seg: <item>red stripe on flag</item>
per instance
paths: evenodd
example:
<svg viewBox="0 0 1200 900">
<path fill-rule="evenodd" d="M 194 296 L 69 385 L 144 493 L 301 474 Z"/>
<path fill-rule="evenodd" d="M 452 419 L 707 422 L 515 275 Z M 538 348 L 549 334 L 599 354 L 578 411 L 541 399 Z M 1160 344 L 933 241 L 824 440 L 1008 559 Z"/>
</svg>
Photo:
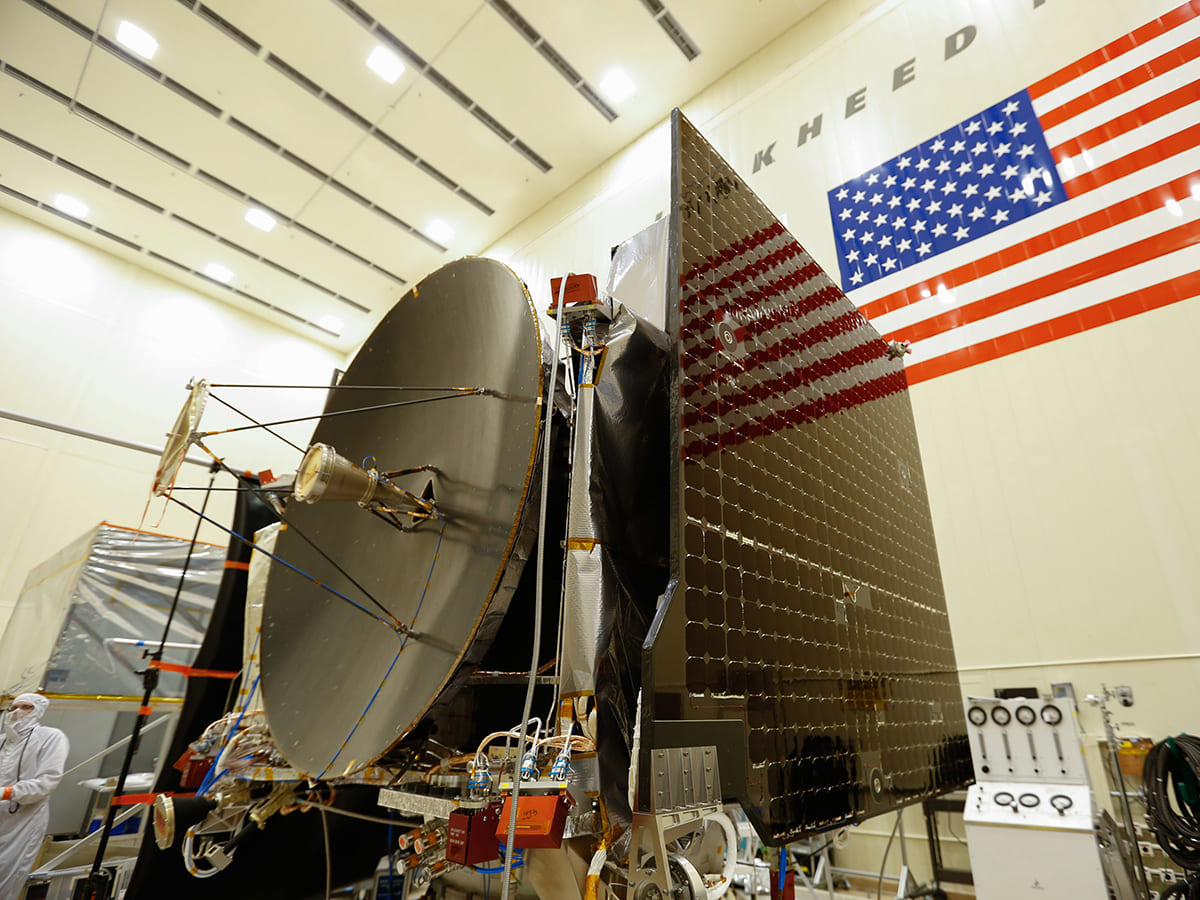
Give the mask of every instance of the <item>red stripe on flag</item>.
<svg viewBox="0 0 1200 900">
<path fill-rule="evenodd" d="M 1063 183 L 1069 198 L 1076 197 L 1183 152 L 1195 148 L 1200 140 L 1200 124 L 1196 124 L 1157 141 Z"/>
<path fill-rule="evenodd" d="M 1123 75 L 1117 77 L 1084 94 L 1040 115 L 1039 119 L 1044 130 L 1066 121 L 1100 104 L 1147 82 L 1200 56 L 1200 38 L 1196 38 L 1155 58 Z"/>
<path fill-rule="evenodd" d="M 1060 69 L 1031 86 L 1028 90 L 1031 97 L 1037 98 L 1051 91 L 1147 42 L 1200 15 L 1200 0 L 1191 0 L 1164 15 L 1113 41 L 1101 48 Z"/>
<path fill-rule="evenodd" d="M 915 384 L 1101 326 L 1200 295 L 1200 272 L 1193 272 L 1185 275 L 1128 293 L 1096 305 L 1043 322 L 1000 337 L 951 352 L 928 361 L 914 364 L 906 369 L 909 383 Z"/>
<path fill-rule="evenodd" d="M 1168 114 L 1200 101 L 1200 92 L 1195 84 L 1188 84 L 1113 119 L 1051 149 L 1052 154 L 1061 161 L 1062 157 L 1079 154 L 1086 149 L 1092 149 L 1106 142 L 1136 129 Z"/>
<path fill-rule="evenodd" d="M 978 321 L 1094 280 L 1188 247 L 1200 242 L 1200 220 L 1152 236 L 1125 247 L 1119 253 L 1108 252 L 957 308 L 901 328 L 885 336 L 885 340 L 907 339 L 915 342 L 972 322 Z"/>
<path fill-rule="evenodd" d="M 1189 194 L 1196 177 L 1190 175 L 1177 178 L 1019 243 L 906 288 L 865 304 L 861 310 L 870 319 L 919 301 L 936 292 L 936 284 L 944 280 L 948 287 L 957 287 L 1016 264 L 1024 260 L 1050 251 L 1160 208 L 1169 196 L 1179 200 Z"/>
</svg>

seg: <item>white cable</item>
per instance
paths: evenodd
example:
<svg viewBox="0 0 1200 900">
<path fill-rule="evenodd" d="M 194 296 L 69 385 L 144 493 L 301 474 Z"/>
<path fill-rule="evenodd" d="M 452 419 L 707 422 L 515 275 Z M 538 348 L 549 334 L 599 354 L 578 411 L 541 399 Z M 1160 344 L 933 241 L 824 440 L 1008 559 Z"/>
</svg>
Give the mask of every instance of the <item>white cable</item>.
<svg viewBox="0 0 1200 900">
<path fill-rule="evenodd" d="M 641 716 L 642 694 L 641 689 L 638 690 L 634 728 L 631 751 L 631 765 L 629 779 L 627 786 L 627 797 L 631 812 L 636 812 L 637 808 L 635 804 L 637 780 L 639 776 L 638 769 L 640 753 L 641 729 Z"/>
<path fill-rule="evenodd" d="M 542 619 L 543 573 L 545 566 L 545 531 L 549 485 L 551 446 L 551 431 L 557 373 L 561 348 L 561 329 L 556 328 L 555 348 L 552 358 L 550 381 L 545 404 L 545 417 L 542 436 L 543 444 L 542 479 L 537 540 L 534 625 L 530 672 L 523 709 L 521 731 L 517 751 L 518 767 L 526 739 L 539 660 Z M 507 836 L 501 900 L 508 900 L 509 896 L 520 781 L 520 777 L 514 777 Z M 560 282 L 559 309 L 562 314 L 567 279 L 575 273 L 567 273 Z"/>
<path fill-rule="evenodd" d="M 326 812 L 375 823 L 394 825 L 400 825 L 407 824 L 399 820 L 382 818 L 359 813 L 314 802 L 301 800 L 297 802 L 297 806 L 304 808 L 310 808 L 318 810 L 324 813 Z"/>
<path fill-rule="evenodd" d="M 331 868 L 332 860 L 331 856 L 329 834 L 327 817 L 324 810 L 320 810 L 323 832 L 325 856 L 325 900 L 330 900 L 331 896 Z M 389 882 L 389 895 L 391 891 L 391 885 Z"/>
</svg>

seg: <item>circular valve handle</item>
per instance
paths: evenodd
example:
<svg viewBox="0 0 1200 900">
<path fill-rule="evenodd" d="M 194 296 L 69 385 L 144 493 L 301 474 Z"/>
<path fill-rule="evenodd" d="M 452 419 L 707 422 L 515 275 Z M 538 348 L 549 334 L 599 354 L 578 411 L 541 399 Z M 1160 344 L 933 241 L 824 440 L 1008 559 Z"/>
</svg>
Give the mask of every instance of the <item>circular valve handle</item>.
<svg viewBox="0 0 1200 900">
<path fill-rule="evenodd" d="M 1065 812 L 1073 806 L 1073 799 L 1067 795 L 1063 794 L 1057 794 L 1050 797 L 1049 802 L 1052 807 L 1058 812 L 1060 816 L 1065 814 Z"/>
</svg>

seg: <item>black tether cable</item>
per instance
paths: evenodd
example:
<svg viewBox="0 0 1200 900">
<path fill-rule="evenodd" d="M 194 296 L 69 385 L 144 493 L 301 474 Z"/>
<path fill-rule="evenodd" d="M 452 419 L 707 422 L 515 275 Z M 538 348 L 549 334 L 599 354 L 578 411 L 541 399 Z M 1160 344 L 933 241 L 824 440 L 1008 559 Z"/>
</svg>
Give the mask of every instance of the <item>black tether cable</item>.
<svg viewBox="0 0 1200 900">
<path fill-rule="evenodd" d="M 96 853 L 89 874 L 75 887 L 74 900 L 105 900 L 112 895 L 113 884 L 108 870 L 102 870 L 106 850 L 118 810 L 118 799 L 123 795 L 144 724 L 151 714 L 151 700 L 159 679 L 159 669 L 149 663 L 161 661 L 184 586 L 204 515 L 211 492 L 206 492 L 194 532 L 181 568 L 180 575 L 158 647 L 147 653 L 148 665 L 140 674 L 143 680 L 144 692 L 113 795 L 100 836 Z M 210 467 L 210 489 L 220 468 L 215 462 Z"/>
<path fill-rule="evenodd" d="M 1155 744 L 1146 757 L 1143 770 L 1148 822 L 1159 844 L 1170 858 L 1188 872 L 1188 881 L 1175 884 L 1163 894 L 1163 898 L 1200 898 L 1200 880 L 1197 876 L 1200 862 L 1200 738 L 1182 734 Z"/>
</svg>

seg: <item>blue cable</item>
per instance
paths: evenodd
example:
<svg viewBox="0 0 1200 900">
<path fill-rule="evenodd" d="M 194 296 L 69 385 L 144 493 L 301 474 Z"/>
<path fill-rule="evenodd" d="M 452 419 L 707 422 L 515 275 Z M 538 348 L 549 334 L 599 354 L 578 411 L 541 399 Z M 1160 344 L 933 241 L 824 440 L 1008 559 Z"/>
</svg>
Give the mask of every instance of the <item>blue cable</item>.
<svg viewBox="0 0 1200 900">
<path fill-rule="evenodd" d="M 257 689 L 261 676 L 261 672 L 256 678 L 244 703 L 237 719 L 230 733 L 230 739 L 237 732 L 246 711 Z M 210 780 L 215 767 L 215 766 L 209 768 L 197 791 L 197 796 L 202 795 L 209 786 L 229 771 L 228 767 L 216 778 Z M 252 656 L 257 646 L 258 638 L 256 634 L 254 645 L 252 647 L 251 654 Z M 228 742 L 228 739 L 218 752 L 214 759 L 214 763 Z"/>
<path fill-rule="evenodd" d="M 391 627 L 386 621 L 340 592 L 256 544 L 172 496 L 169 499 L 211 524 L 275 561 L 294 571 L 314 584 L 327 590 L 378 621 Z M 373 704 L 384 684 L 387 680 L 407 643 L 409 635 L 405 634 L 401 640 L 401 644 L 382 681 L 373 694 L 362 714 L 340 748 L 318 777 L 323 777 L 336 760 Z M 440 551 L 446 524 L 437 508 L 433 507 L 433 512 L 437 517 L 441 527 L 426 582 L 413 615 L 414 622 L 419 613 L 424 601 Z"/>
<path fill-rule="evenodd" d="M 335 755 L 317 777 L 321 779 L 335 762 L 356 731 L 377 698 L 383 686 L 390 676 L 407 643 L 409 634 L 402 635 L 401 645 L 378 686 L 352 729 Z M 425 586 L 421 593 L 416 609 L 413 614 L 414 623 L 419 613 L 426 595 L 439 554 L 445 527 L 444 519 L 435 507 L 433 511 L 441 524 L 441 528 Z"/>
<path fill-rule="evenodd" d="M 328 591 L 368 615 L 391 628 L 393 627 L 379 616 L 340 592 L 272 553 L 259 546 L 252 541 L 199 512 L 183 502 L 171 496 L 169 499 L 205 521 L 244 543 L 248 546 L 295 572 L 312 583 Z"/>
</svg>

